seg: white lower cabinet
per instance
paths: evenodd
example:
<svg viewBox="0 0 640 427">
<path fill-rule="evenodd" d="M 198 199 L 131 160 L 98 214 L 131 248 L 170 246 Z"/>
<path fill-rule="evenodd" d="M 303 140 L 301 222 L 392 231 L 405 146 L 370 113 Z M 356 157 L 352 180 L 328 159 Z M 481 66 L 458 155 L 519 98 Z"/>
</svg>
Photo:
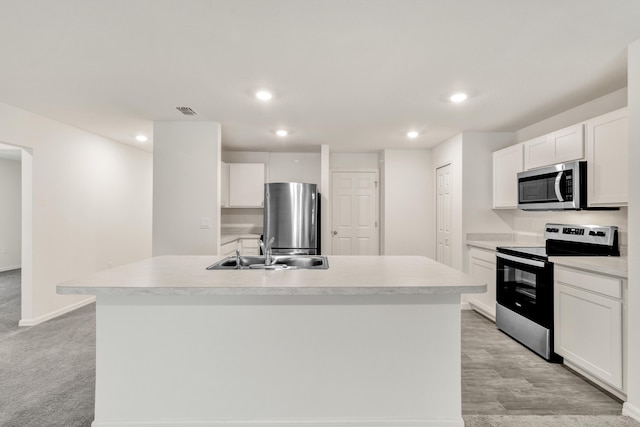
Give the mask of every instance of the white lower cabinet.
<svg viewBox="0 0 640 427">
<path fill-rule="evenodd" d="M 619 390 L 624 392 L 623 375 L 623 336 L 624 279 L 556 266 L 554 269 L 555 282 L 554 287 L 554 340 L 555 352 L 564 357 L 566 364 Z"/>
<path fill-rule="evenodd" d="M 469 247 L 469 274 L 475 279 L 487 283 L 487 292 L 479 294 L 471 294 L 466 297 L 471 307 L 495 321 L 496 299 L 496 256 L 495 251 L 479 249 L 474 247 Z"/>
<path fill-rule="evenodd" d="M 238 246 L 240 251 L 242 255 L 259 255 L 259 239 L 254 239 L 240 238 Z"/>
<path fill-rule="evenodd" d="M 225 256 L 234 255 L 236 250 L 238 247 L 238 243 L 237 239 L 232 241 L 228 242 L 221 245 L 219 253 L 221 256 Z"/>
</svg>

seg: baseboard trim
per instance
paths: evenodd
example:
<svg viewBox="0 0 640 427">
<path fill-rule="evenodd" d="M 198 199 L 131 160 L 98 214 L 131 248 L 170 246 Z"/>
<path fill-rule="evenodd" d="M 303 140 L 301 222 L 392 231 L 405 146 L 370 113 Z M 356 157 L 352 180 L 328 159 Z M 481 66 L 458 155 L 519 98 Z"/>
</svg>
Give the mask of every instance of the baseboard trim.
<svg viewBox="0 0 640 427">
<path fill-rule="evenodd" d="M 461 416 L 460 418 L 445 418 L 398 420 L 391 419 L 385 420 L 369 420 L 365 419 L 359 420 L 254 420 L 247 421 L 243 420 L 197 421 L 93 421 L 92 427 L 295 427 L 415 427 L 464 427 L 464 422 Z"/>
<path fill-rule="evenodd" d="M 565 358 L 563 361 L 563 365 L 567 368 L 572 371 L 576 374 L 582 377 L 596 387 L 601 389 L 605 392 L 614 396 L 624 402 L 627 400 L 627 396 L 624 391 L 620 390 L 615 387 L 604 382 L 593 375 L 584 369 L 568 360 Z"/>
<path fill-rule="evenodd" d="M 468 303 L 470 307 L 470 308 L 488 319 L 495 323 L 496 321 L 496 317 L 495 312 L 491 312 L 485 307 L 481 304 L 479 304 L 474 302 L 470 302 Z"/>
<path fill-rule="evenodd" d="M 461 310 L 472 310 L 472 309 L 471 305 L 467 302 L 463 302 L 465 303 L 461 303 Z"/>
<path fill-rule="evenodd" d="M 1 272 L 9 271 L 19 269 L 21 268 L 21 265 L 16 265 L 12 266 L 0 267 L 0 272 Z"/>
<path fill-rule="evenodd" d="M 95 300 L 95 296 L 92 296 L 57 310 L 35 318 L 29 319 L 21 319 L 19 322 L 19 326 L 22 327 L 34 326 L 41 323 L 62 315 L 94 302 Z"/>
<path fill-rule="evenodd" d="M 628 402 L 624 402 L 622 412 L 623 415 L 628 416 L 633 419 L 639 422 L 640 422 L 640 408 L 637 407 L 633 405 Z"/>
</svg>

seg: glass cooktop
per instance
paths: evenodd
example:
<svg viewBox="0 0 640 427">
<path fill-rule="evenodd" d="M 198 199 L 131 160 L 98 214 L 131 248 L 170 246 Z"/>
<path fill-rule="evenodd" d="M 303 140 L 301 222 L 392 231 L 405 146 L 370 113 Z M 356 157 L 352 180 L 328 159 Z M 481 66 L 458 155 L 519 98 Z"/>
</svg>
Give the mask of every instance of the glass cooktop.
<svg viewBox="0 0 640 427">
<path fill-rule="evenodd" d="M 499 252 L 506 253 L 514 256 L 518 256 L 526 258 L 534 259 L 534 258 L 547 260 L 547 256 L 546 247 L 498 247 L 497 250 Z"/>
</svg>

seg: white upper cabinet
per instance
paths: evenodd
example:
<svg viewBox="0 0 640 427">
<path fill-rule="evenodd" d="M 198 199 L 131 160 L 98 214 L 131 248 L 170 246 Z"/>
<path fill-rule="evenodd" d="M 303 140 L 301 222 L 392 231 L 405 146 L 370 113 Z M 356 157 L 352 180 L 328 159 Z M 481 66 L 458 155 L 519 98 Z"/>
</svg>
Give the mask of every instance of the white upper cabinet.
<svg viewBox="0 0 640 427">
<path fill-rule="evenodd" d="M 265 165 L 261 163 L 229 163 L 229 201 L 228 205 L 222 207 L 258 208 L 263 207 L 264 195 L 265 171 Z M 224 188 L 222 192 L 224 195 Z"/>
<path fill-rule="evenodd" d="M 587 177 L 588 207 L 605 207 L 626 206 L 628 201 L 628 164 L 626 159 L 628 150 L 628 115 L 627 108 L 623 108 L 587 121 L 586 126 L 586 141 Z"/>
<path fill-rule="evenodd" d="M 495 152 L 493 154 L 493 208 L 517 208 L 517 173 L 523 171 L 523 144 L 518 144 Z"/>
<path fill-rule="evenodd" d="M 524 165 L 525 169 L 531 169 L 584 158 L 584 126 L 583 123 L 571 126 L 524 143 Z"/>
</svg>

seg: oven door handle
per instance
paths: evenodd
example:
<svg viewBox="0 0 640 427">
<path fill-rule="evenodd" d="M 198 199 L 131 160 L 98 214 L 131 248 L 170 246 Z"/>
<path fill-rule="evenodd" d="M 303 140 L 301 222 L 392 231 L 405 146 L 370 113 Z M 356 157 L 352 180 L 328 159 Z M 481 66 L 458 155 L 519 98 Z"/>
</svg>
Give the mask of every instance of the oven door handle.
<svg viewBox="0 0 640 427">
<path fill-rule="evenodd" d="M 501 253 L 497 253 L 496 256 L 503 259 L 517 263 L 533 266 L 541 268 L 544 268 L 545 264 L 543 261 L 532 260 Z"/>
<path fill-rule="evenodd" d="M 561 191 L 560 186 L 562 177 L 564 172 L 560 171 L 562 172 L 559 172 L 555 179 L 555 191 L 557 198 L 559 202 L 564 202 Z"/>
</svg>

